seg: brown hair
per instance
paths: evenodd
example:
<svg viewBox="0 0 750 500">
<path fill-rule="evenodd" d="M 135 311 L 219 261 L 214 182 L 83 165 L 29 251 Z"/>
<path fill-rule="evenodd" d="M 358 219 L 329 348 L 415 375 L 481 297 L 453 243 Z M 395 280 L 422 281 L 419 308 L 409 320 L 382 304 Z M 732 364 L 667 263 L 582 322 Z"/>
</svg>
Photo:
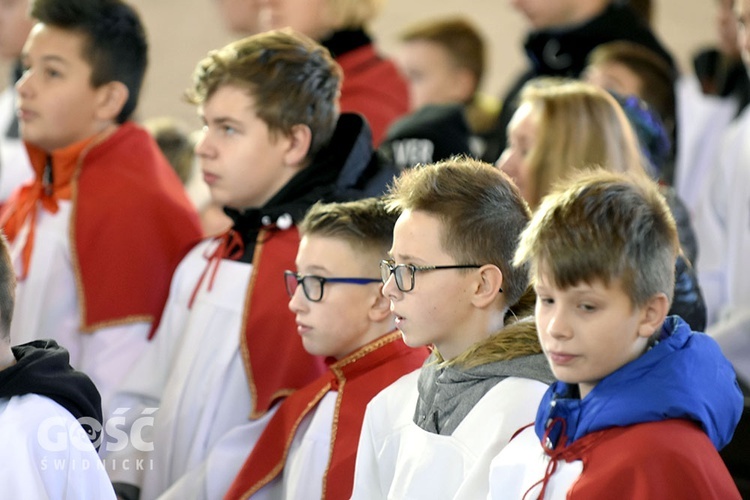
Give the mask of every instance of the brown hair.
<svg viewBox="0 0 750 500">
<path fill-rule="evenodd" d="M 503 293 L 506 307 L 511 307 L 520 299 L 528 284 L 528 276 L 526 267 L 514 268 L 512 261 L 519 235 L 530 218 L 530 210 L 513 182 L 501 171 L 486 163 L 464 157 L 454 157 L 437 163 L 406 170 L 397 178 L 388 196 L 389 206 L 401 210 L 417 210 L 429 213 L 439 218 L 442 223 L 441 241 L 445 251 L 460 261 L 482 264 L 495 264 L 503 274 Z"/>
<path fill-rule="evenodd" d="M 364 252 L 378 252 L 385 260 L 392 245 L 393 229 L 399 213 L 387 207 L 383 199 L 377 198 L 367 198 L 357 201 L 338 203 L 316 203 L 309 210 L 300 224 L 299 228 L 301 235 L 312 235 L 339 238 L 347 241 L 353 247 Z"/>
<path fill-rule="evenodd" d="M 532 278 L 536 279 L 542 270 L 554 284 L 563 289 L 600 279 L 607 285 L 617 278 L 635 306 L 641 306 L 657 293 L 664 293 L 671 301 L 674 289 L 674 264 L 679 246 L 674 219 L 655 182 L 643 176 L 610 172 L 602 169 L 583 173 L 545 197 L 520 239 L 514 261 L 516 265 L 530 264 Z"/>
<path fill-rule="evenodd" d="M 198 64 L 193 76 L 193 87 L 187 91 L 187 97 L 193 104 L 201 104 L 210 99 L 217 89 L 227 85 L 233 86 L 245 91 L 255 100 L 256 113 L 268 126 L 272 133 L 290 134 L 295 125 L 306 125 L 311 129 L 312 137 L 308 158 L 312 158 L 332 137 L 338 117 L 338 99 L 342 77 L 341 69 L 326 49 L 308 37 L 287 29 L 266 32 L 236 41 L 216 51 L 212 52 Z"/>
<path fill-rule="evenodd" d="M 418 23 L 408 28 L 400 35 L 400 39 L 405 42 L 424 40 L 438 44 L 448 53 L 454 65 L 466 69 L 475 76 L 475 91 L 479 87 L 485 71 L 485 43 L 478 29 L 469 21 L 462 17 L 447 17 Z"/>
<path fill-rule="evenodd" d="M 599 45 L 588 56 L 588 66 L 595 66 L 608 63 L 615 63 L 622 64 L 635 74 L 640 81 L 639 97 L 648 103 L 657 112 L 670 132 L 674 127 L 676 119 L 675 112 L 675 75 L 668 61 L 655 52 L 641 45 L 626 41 L 618 41 Z"/>
</svg>

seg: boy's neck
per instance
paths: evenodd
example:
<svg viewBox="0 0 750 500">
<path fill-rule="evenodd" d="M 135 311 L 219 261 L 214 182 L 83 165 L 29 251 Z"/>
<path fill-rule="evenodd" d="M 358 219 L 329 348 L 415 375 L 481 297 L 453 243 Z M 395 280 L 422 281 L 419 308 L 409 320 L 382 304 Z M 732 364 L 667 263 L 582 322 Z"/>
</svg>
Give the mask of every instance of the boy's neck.
<svg viewBox="0 0 750 500">
<path fill-rule="evenodd" d="M 504 326 L 504 319 L 505 311 L 492 310 L 494 311 L 479 310 L 468 322 L 464 323 L 463 327 L 460 332 L 456 332 L 453 338 L 439 344 L 435 344 L 435 347 L 445 361 L 451 360 L 459 356 L 474 345 L 485 340 L 501 331 Z"/>
</svg>

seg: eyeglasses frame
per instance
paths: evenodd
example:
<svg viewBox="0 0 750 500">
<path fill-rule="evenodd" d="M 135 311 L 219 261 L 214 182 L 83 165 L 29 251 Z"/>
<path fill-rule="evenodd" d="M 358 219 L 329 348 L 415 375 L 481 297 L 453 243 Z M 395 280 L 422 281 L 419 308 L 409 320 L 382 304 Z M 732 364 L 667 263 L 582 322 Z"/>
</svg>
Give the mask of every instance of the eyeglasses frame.
<svg viewBox="0 0 750 500">
<path fill-rule="evenodd" d="M 323 277 L 315 275 L 304 275 L 288 270 L 284 272 L 284 282 L 286 291 L 290 298 L 292 298 L 297 288 L 301 285 L 305 296 L 310 302 L 319 302 L 323 299 L 325 287 L 325 283 L 340 283 L 362 285 L 373 283 L 381 283 L 383 279 L 350 277 Z M 321 290 L 320 297 L 316 299 L 310 297 L 304 283 L 305 278 L 313 278 L 319 281 Z M 287 285 L 287 278 L 292 275 L 297 283 L 294 289 L 291 291 Z"/>
<path fill-rule="evenodd" d="M 402 292 L 407 293 L 413 291 L 415 284 L 415 273 L 418 271 L 428 271 L 450 269 L 460 269 L 481 268 L 481 265 L 473 264 L 452 265 L 430 266 L 416 266 L 412 264 L 396 264 L 392 261 L 386 260 L 382 260 L 380 264 L 381 274 L 381 281 L 385 284 L 391 276 L 394 276 L 394 280 L 398 289 Z M 396 276 L 396 270 L 398 267 L 409 269 L 411 273 L 411 287 L 407 290 L 403 289 Z M 388 266 L 389 274 L 387 278 L 384 277 L 383 272 L 383 265 Z"/>
</svg>

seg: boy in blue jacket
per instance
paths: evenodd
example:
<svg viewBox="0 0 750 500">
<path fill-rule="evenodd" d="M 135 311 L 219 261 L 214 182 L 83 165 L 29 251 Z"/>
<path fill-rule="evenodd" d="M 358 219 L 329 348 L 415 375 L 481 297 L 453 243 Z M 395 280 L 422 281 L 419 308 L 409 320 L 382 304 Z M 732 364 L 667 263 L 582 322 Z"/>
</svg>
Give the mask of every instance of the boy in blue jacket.
<svg viewBox="0 0 750 500">
<path fill-rule="evenodd" d="M 739 498 L 738 492 L 717 451 L 730 442 L 742 410 L 742 399 L 731 364 L 725 359 L 713 338 L 693 331 L 679 316 L 666 317 L 673 289 L 675 256 L 678 246 L 674 220 L 655 183 L 601 171 L 587 174 L 546 198 L 521 237 L 514 263 L 529 263 L 537 295 L 536 320 L 540 343 L 558 382 L 550 386 L 539 407 L 534 427 L 523 431 L 493 460 L 490 477 L 491 498 Z"/>
</svg>

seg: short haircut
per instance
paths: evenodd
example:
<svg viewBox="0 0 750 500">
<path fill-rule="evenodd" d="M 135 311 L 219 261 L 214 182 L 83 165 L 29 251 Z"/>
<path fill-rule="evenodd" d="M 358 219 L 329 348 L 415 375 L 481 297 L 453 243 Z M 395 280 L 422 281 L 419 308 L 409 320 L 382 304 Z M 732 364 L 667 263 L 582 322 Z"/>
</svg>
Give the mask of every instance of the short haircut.
<svg viewBox="0 0 750 500">
<path fill-rule="evenodd" d="M 307 158 L 311 158 L 329 142 L 335 129 L 339 113 L 338 100 L 342 78 L 342 71 L 326 49 L 308 37 L 288 29 L 265 32 L 233 42 L 219 50 L 212 51 L 197 65 L 193 77 L 193 86 L 187 92 L 187 97 L 193 104 L 204 104 L 221 87 L 230 86 L 240 89 L 254 99 L 257 116 L 267 124 L 272 134 L 290 135 L 295 125 L 307 125 L 313 134 Z"/>
<path fill-rule="evenodd" d="M 399 36 L 403 42 L 420 41 L 427 41 L 440 45 L 449 55 L 454 65 L 466 69 L 474 75 L 476 82 L 475 90 L 479 87 L 485 71 L 485 43 L 478 29 L 467 18 L 451 16 L 443 18 L 421 22 L 408 28 Z"/>
<path fill-rule="evenodd" d="M 327 0 L 327 4 L 329 11 L 333 17 L 333 26 L 338 30 L 363 28 L 378 16 L 385 0 Z"/>
<path fill-rule="evenodd" d="M 555 183 L 585 168 L 593 166 L 602 166 L 614 171 L 634 171 L 646 175 L 645 160 L 640 149 L 637 137 L 619 103 L 608 92 L 593 85 L 581 81 L 549 78 L 532 80 L 523 87 L 520 94 L 520 103 L 530 102 L 537 113 L 537 135 L 532 148 L 525 160 L 528 166 L 531 183 L 528 202 L 533 206 L 537 205 L 545 194 L 550 191 Z"/>
<path fill-rule="evenodd" d="M 309 210 L 300 224 L 300 233 L 304 236 L 317 236 L 337 238 L 347 241 L 353 248 L 366 252 L 373 252 L 381 255 L 385 260 L 392 245 L 394 225 L 399 215 L 398 211 L 388 208 L 382 198 L 366 198 L 356 201 L 337 203 L 316 203 Z"/>
<path fill-rule="evenodd" d="M 85 37 L 82 57 L 89 63 L 92 69 L 91 85 L 95 88 L 114 81 L 123 83 L 128 88 L 128 97 L 116 119 L 117 123 L 124 123 L 132 114 L 137 107 L 140 91 L 148 62 L 148 45 L 145 32 L 135 8 L 119 0 L 33 0 L 30 15 L 41 23 L 81 34 Z"/>
<path fill-rule="evenodd" d="M 634 306 L 642 306 L 657 293 L 664 293 L 671 302 L 673 296 L 675 261 L 679 245 L 674 220 L 668 207 L 655 182 L 644 177 L 597 170 L 583 173 L 545 198 L 522 235 L 514 261 L 516 265 L 531 264 L 532 282 L 543 271 L 556 286 L 565 289 L 583 282 L 590 283 L 598 279 L 608 285 L 618 278 Z"/>
<path fill-rule="evenodd" d="M 0 340 L 8 341 L 10 337 L 10 329 L 13 315 L 15 299 L 16 275 L 11 260 L 7 241 L 4 234 L 0 231 Z"/>
<path fill-rule="evenodd" d="M 464 157 L 454 157 L 435 164 L 420 166 L 404 171 L 396 180 L 388 195 L 389 206 L 399 210 L 423 211 L 437 217 L 442 223 L 441 242 L 444 250 L 462 264 L 495 264 L 503 274 L 502 288 L 506 307 L 512 307 L 523 294 L 528 284 L 528 273 L 525 267 L 515 268 L 512 263 L 519 235 L 530 218 L 530 210 L 514 183 L 501 171 L 489 164 Z"/>
<path fill-rule="evenodd" d="M 616 41 L 597 46 L 588 56 L 588 65 L 594 67 L 601 64 L 612 63 L 622 64 L 635 74 L 640 81 L 640 92 L 638 96 L 648 103 L 659 115 L 669 130 L 674 128 L 676 119 L 675 74 L 669 62 L 657 53 L 639 44 L 626 41 Z"/>
</svg>

